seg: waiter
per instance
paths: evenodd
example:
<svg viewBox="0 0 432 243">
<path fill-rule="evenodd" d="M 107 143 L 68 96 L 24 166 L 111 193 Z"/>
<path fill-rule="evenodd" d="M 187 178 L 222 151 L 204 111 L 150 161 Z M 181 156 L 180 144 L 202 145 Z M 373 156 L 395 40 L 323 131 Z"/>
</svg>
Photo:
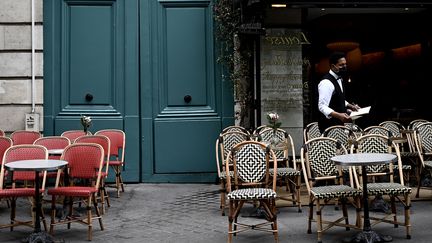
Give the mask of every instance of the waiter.
<svg viewBox="0 0 432 243">
<path fill-rule="evenodd" d="M 324 75 L 318 86 L 318 91 L 319 95 L 318 102 L 318 108 L 320 112 L 318 123 L 320 132 L 323 133 L 326 128 L 335 125 L 343 125 L 344 123 L 353 122 L 349 115 L 349 111 L 357 111 L 360 107 L 354 104 L 348 103 L 345 99 L 344 87 L 343 82 L 343 77 L 346 77 L 347 71 L 347 64 L 345 54 L 342 52 L 334 52 L 329 56 L 330 69 L 328 73 Z"/>
</svg>

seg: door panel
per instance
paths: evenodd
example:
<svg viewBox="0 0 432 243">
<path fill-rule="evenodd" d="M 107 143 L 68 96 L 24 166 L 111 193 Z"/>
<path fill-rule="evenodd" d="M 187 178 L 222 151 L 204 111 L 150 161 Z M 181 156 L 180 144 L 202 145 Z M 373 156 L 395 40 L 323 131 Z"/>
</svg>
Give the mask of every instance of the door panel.
<svg viewBox="0 0 432 243">
<path fill-rule="evenodd" d="M 66 32 L 66 40 L 69 45 L 69 51 L 65 52 L 70 56 L 70 62 L 68 69 L 69 76 L 66 80 L 69 84 L 69 104 L 74 105 L 90 103 L 96 105 L 108 105 L 112 99 L 111 89 L 113 85 L 113 72 L 115 69 L 113 59 L 114 55 L 113 44 L 115 28 L 113 25 L 114 16 L 113 5 L 105 6 L 96 5 L 83 7 L 82 5 L 71 5 L 66 9 L 69 16 L 65 24 L 70 31 Z M 93 100 L 89 101 L 85 99 L 87 94 L 93 95 Z"/>
<path fill-rule="evenodd" d="M 89 130 L 94 133 L 99 130 L 110 128 L 120 129 L 126 132 L 126 165 L 122 174 L 125 181 L 132 182 L 140 182 L 139 116 L 138 63 L 138 0 L 44 0 L 44 125 L 44 135 L 59 135 L 66 130 L 82 129 L 80 122 L 80 115 L 86 115 L 92 117 L 92 124 Z M 114 177 L 110 176 L 111 182 Z"/>
<path fill-rule="evenodd" d="M 207 71 L 206 64 L 206 51 L 207 53 L 205 35 L 206 27 L 205 8 L 166 8 L 166 36 L 167 46 L 166 50 L 167 68 L 167 95 L 168 99 L 167 106 L 183 106 L 188 103 L 183 99 L 188 94 L 191 98 L 189 105 L 207 105 L 207 96 L 206 75 Z"/>
</svg>

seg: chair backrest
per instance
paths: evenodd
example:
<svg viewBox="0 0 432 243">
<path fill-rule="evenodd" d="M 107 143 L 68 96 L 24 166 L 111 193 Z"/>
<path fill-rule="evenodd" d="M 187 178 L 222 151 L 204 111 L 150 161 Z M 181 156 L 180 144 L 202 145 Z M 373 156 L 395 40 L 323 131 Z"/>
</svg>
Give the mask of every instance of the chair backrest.
<svg viewBox="0 0 432 243">
<path fill-rule="evenodd" d="M 13 143 L 11 139 L 7 137 L 0 137 L 0 160 L 2 164 L 4 154 L 7 149 L 13 145 Z"/>
<path fill-rule="evenodd" d="M 416 119 L 414 120 L 413 120 L 409 123 L 407 128 L 411 130 L 415 130 L 417 126 L 421 124 L 421 123 L 428 122 L 430 121 L 423 119 Z"/>
<path fill-rule="evenodd" d="M 0 129 L 0 137 L 4 137 L 5 136 L 5 132 L 4 131 Z"/>
<path fill-rule="evenodd" d="M 274 152 L 278 160 L 283 160 L 288 161 L 289 152 L 289 148 L 291 148 L 293 159 L 295 159 L 295 153 L 293 149 L 293 145 L 292 138 L 285 130 L 281 129 L 277 129 L 275 130 L 271 128 L 267 127 L 262 129 L 258 132 L 257 137 L 258 141 L 267 144 L 271 143 L 282 144 L 285 149 L 282 149 L 274 150 Z"/>
<path fill-rule="evenodd" d="M 233 178 L 227 177 L 227 188 L 229 192 L 233 186 L 237 189 L 242 188 L 246 186 L 251 187 L 259 187 L 276 189 L 276 175 L 271 179 L 269 173 L 269 164 L 273 165 L 275 175 L 277 171 L 277 163 L 276 156 L 270 148 L 264 144 L 256 141 L 245 141 L 235 145 L 228 155 L 232 161 Z M 230 165 L 226 164 L 226 169 L 228 172 Z"/>
<path fill-rule="evenodd" d="M 48 150 L 53 149 L 63 149 L 72 143 L 70 141 L 67 137 L 57 136 L 45 136 L 47 137 L 42 137 L 36 140 L 33 144 L 37 145 L 41 145 L 47 148 Z M 52 159 L 59 159 L 60 157 L 60 155 L 49 155 L 49 158 Z"/>
<path fill-rule="evenodd" d="M 391 131 L 387 128 L 380 126 L 370 126 L 364 129 L 364 133 L 365 135 L 370 134 L 377 134 L 382 135 L 388 137 L 392 137 L 393 135 Z"/>
<path fill-rule="evenodd" d="M 312 122 L 308 124 L 307 124 L 304 130 L 303 134 L 304 138 L 304 142 L 305 142 L 311 139 L 319 137 L 322 135 L 319 129 L 318 122 Z"/>
<path fill-rule="evenodd" d="M 94 186 L 98 189 L 101 178 L 101 174 L 104 162 L 104 150 L 101 145 L 94 143 L 76 143 L 70 145 L 66 147 L 62 155 L 61 159 L 67 161 L 68 161 L 68 176 L 72 179 L 78 179 L 94 180 Z"/>
<path fill-rule="evenodd" d="M 233 125 L 234 126 L 229 126 L 223 129 L 221 133 L 223 133 L 233 131 L 242 132 L 248 134 L 250 134 L 249 130 L 248 130 L 245 128 L 241 126 Z"/>
<path fill-rule="evenodd" d="M 40 132 L 34 131 L 17 130 L 12 133 L 10 137 L 12 140 L 14 145 L 29 144 L 33 144 L 34 141 L 42 136 Z"/>
<path fill-rule="evenodd" d="M 338 141 L 348 149 L 351 145 L 353 141 L 357 138 L 357 136 L 349 127 L 342 125 L 334 125 L 336 126 L 332 126 L 325 129 L 322 136 L 324 137 L 328 137 L 336 139 Z"/>
<path fill-rule="evenodd" d="M 351 152 L 360 153 L 387 153 L 391 154 L 394 150 L 398 158 L 399 177 L 402 185 L 403 184 L 402 161 L 401 163 L 399 148 L 394 144 L 389 137 L 383 135 L 377 134 L 369 134 L 361 137 L 357 139 L 355 151 L 353 147 Z M 389 176 L 390 181 L 393 182 L 393 164 L 379 164 L 375 165 L 366 166 L 366 171 L 368 176 L 372 176 L 386 178 L 382 176 Z"/>
<path fill-rule="evenodd" d="M 101 145 L 104 151 L 104 161 L 108 162 L 110 157 L 110 147 L 111 147 L 109 138 L 107 136 L 103 135 L 85 135 L 77 138 L 75 141 L 74 143 L 95 143 Z M 106 165 L 105 172 L 108 173 L 108 165 Z"/>
<path fill-rule="evenodd" d="M 405 130 L 405 127 L 400 123 L 396 121 L 387 120 L 389 121 L 383 121 L 378 125 L 386 128 L 391 131 L 393 137 L 402 137 L 402 135 L 401 130 Z"/>
<path fill-rule="evenodd" d="M 218 171 L 218 176 L 221 176 L 220 172 L 226 168 L 224 166 L 228 157 L 228 154 L 235 145 L 241 142 L 246 141 L 250 139 L 249 135 L 245 133 L 236 131 L 231 131 L 229 132 L 221 133 L 216 141 L 216 160 Z M 232 161 L 228 161 L 229 164 Z"/>
<path fill-rule="evenodd" d="M 66 137 L 72 142 L 70 143 L 74 143 L 75 139 L 81 136 L 87 135 L 91 135 L 91 132 L 87 132 L 87 133 L 82 130 L 67 130 L 69 131 L 64 131 L 61 135 L 61 136 Z"/>
<path fill-rule="evenodd" d="M 44 159 L 48 159 L 48 152 L 46 148 L 40 145 L 32 145 L 25 144 L 23 145 L 14 145 L 8 148 L 4 153 L 2 166 L 8 163 L 20 160 L 29 160 Z M 13 181 L 34 181 L 35 177 L 35 171 L 15 171 L 13 174 Z M 44 189 L 45 185 L 46 172 L 45 171 L 43 180 L 42 187 Z"/>
<path fill-rule="evenodd" d="M 339 142 L 335 139 L 327 137 L 320 137 L 311 139 L 306 142 L 301 149 L 301 160 L 304 179 L 307 183 L 306 184 L 309 194 L 317 181 L 329 181 L 333 182 L 338 179 L 338 183 L 341 184 L 343 183 L 342 178 L 342 172 L 341 167 L 336 165 L 331 159 L 334 156 L 343 154 L 347 154 L 346 148 Z M 352 180 L 349 181 L 353 184 Z"/>
<path fill-rule="evenodd" d="M 118 160 L 122 162 L 124 161 L 125 145 L 126 137 L 125 139 L 125 134 L 122 130 L 114 129 L 103 129 L 105 130 L 100 130 L 95 133 L 95 135 L 103 135 L 109 138 L 110 142 L 110 156 L 114 156 Z"/>
<path fill-rule="evenodd" d="M 432 154 L 432 122 L 424 122 L 420 124 L 419 124 L 414 131 L 414 137 L 416 141 L 416 145 L 420 154 L 420 155 L 425 154 Z"/>
</svg>

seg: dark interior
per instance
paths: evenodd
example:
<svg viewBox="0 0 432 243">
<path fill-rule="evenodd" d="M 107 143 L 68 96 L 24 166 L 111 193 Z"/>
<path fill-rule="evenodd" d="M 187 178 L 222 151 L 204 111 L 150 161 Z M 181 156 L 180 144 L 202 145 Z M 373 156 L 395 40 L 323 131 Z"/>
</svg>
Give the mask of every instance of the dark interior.
<svg viewBox="0 0 432 243">
<path fill-rule="evenodd" d="M 406 125 L 412 120 L 417 118 L 432 119 L 431 101 L 429 101 L 432 64 L 431 59 L 431 40 L 432 34 L 430 25 L 432 16 L 431 9 L 421 8 L 389 7 L 385 8 L 334 8 L 330 9 L 318 8 L 301 8 L 301 25 L 289 24 L 284 28 L 301 28 L 307 35 L 312 45 L 303 45 L 305 58 L 309 59 L 314 68 L 323 58 L 327 58 L 330 51 L 326 44 L 338 42 L 353 42 L 358 44 L 361 52 L 361 62 L 355 70 L 348 68 L 350 72 L 350 82 L 346 82 L 347 101 L 357 102 L 361 106 L 372 106 L 370 115 L 359 119 L 355 122 L 362 127 L 373 125 L 385 120 L 396 120 Z M 310 93 L 311 102 L 310 117 L 314 120 L 316 116 L 316 90 L 311 88 Z M 308 78 L 312 87 L 316 87 L 322 75 L 312 68 Z M 274 27 L 282 27 L 281 21 Z"/>
</svg>

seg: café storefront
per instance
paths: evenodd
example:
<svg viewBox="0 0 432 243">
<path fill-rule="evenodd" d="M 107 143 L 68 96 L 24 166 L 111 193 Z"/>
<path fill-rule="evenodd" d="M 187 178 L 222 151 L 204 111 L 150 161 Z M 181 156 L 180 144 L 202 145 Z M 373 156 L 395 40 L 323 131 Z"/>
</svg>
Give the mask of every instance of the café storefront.
<svg viewBox="0 0 432 243">
<path fill-rule="evenodd" d="M 152 0 L 44 0 L 44 131 L 45 135 L 58 134 L 65 130 L 77 128 L 80 114 L 93 116 L 93 131 L 105 128 L 116 128 L 124 130 L 127 136 L 127 154 L 124 179 L 130 182 L 215 182 L 216 170 L 214 142 L 222 128 L 235 123 L 234 98 L 232 85 L 225 75 L 225 71 L 217 61 L 220 46 L 214 35 L 214 1 L 190 0 L 186 1 Z M 315 88 L 320 76 L 329 69 L 325 59 L 332 49 L 347 51 L 350 74 L 346 96 L 361 105 L 374 107 L 368 119 L 359 119 L 358 124 L 364 126 L 387 119 L 397 119 L 404 123 L 415 118 L 432 119 L 432 113 L 428 109 L 428 85 L 430 78 L 432 29 L 427 26 L 432 16 L 429 2 L 375 1 L 292 1 L 288 2 L 244 0 L 232 2 L 242 9 L 242 29 L 239 34 L 251 41 L 251 78 L 252 110 L 248 118 L 248 128 L 255 127 L 266 122 L 262 117 L 266 112 L 276 110 L 281 114 L 283 125 L 293 136 L 297 149 L 301 146 L 303 125 L 316 119 L 315 107 L 316 97 Z"/>
</svg>

